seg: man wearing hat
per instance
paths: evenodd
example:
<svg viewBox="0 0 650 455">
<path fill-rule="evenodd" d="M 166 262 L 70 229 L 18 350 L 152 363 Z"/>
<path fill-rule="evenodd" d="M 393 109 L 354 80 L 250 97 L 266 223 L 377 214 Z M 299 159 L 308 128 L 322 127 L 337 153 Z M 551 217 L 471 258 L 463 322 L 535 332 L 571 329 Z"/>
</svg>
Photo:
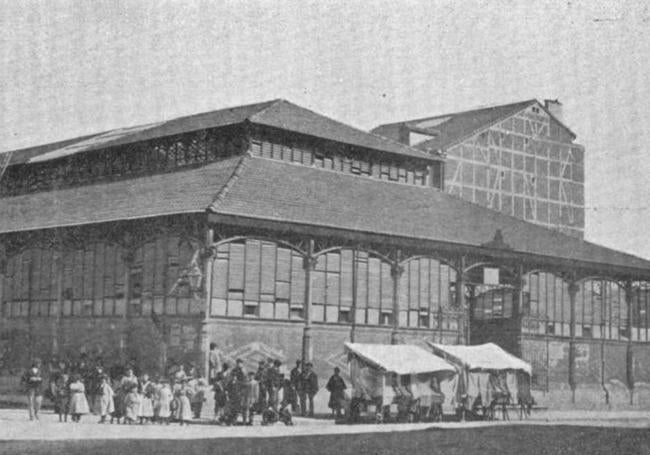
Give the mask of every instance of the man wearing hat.
<svg viewBox="0 0 650 455">
<path fill-rule="evenodd" d="M 259 410 L 265 409 L 268 403 L 267 399 L 266 376 L 267 370 L 267 366 L 265 360 L 260 360 L 258 363 L 258 368 L 255 374 L 254 379 L 258 382 L 259 388 L 259 398 L 257 406 Z"/>
<path fill-rule="evenodd" d="M 268 369 L 267 374 L 267 382 L 266 386 L 268 391 L 269 401 L 268 405 L 276 411 L 279 403 L 279 391 L 282 386 L 283 376 L 280 371 L 280 368 L 282 364 L 281 361 L 277 359 L 273 361 L 273 365 Z"/>
<path fill-rule="evenodd" d="M 313 369 L 313 363 L 307 362 L 301 376 L 300 398 L 302 413 L 303 416 L 309 415 L 310 417 L 314 417 L 314 410 L 313 399 L 319 389 L 317 376 Z"/>
</svg>

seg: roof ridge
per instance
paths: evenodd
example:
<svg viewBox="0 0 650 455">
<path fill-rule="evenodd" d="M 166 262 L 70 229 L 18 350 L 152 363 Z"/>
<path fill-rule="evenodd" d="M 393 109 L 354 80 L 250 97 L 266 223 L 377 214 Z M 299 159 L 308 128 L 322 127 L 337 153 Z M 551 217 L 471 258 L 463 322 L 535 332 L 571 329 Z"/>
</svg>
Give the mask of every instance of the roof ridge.
<svg viewBox="0 0 650 455">
<path fill-rule="evenodd" d="M 477 134 L 482 131 L 492 127 L 493 126 L 509 117 L 513 116 L 529 107 L 531 102 L 540 103 L 536 100 L 532 100 L 528 102 L 522 102 L 521 108 L 513 112 L 504 113 L 504 114 L 471 130 L 471 131 L 465 134 L 460 135 L 453 140 L 445 144 L 444 147 L 446 149 L 453 146 L 466 139 Z M 459 115 L 468 113 L 473 111 L 468 111 L 464 113 L 453 114 L 449 116 Z M 515 103 L 511 106 L 513 106 L 519 103 Z M 508 105 L 504 105 L 503 107 Z"/>
<path fill-rule="evenodd" d="M 287 101 L 281 98 L 277 98 L 267 102 L 268 104 L 261 109 L 247 117 L 248 121 L 254 122 L 253 118 L 259 115 L 263 114 L 272 107 L 273 107 L 282 102 L 287 102 Z"/>
<path fill-rule="evenodd" d="M 423 151 L 400 142 L 369 131 L 364 130 L 360 128 L 336 119 L 328 115 L 323 114 L 303 106 L 302 106 L 285 99 L 279 98 L 264 109 L 249 117 L 249 120 L 253 121 L 252 118 L 263 113 L 268 109 L 280 103 L 285 103 L 295 108 L 301 109 L 310 113 L 315 116 L 324 118 L 328 120 L 344 127 L 349 128 L 359 133 L 371 136 L 385 143 L 390 144 L 416 152 L 423 159 L 427 159 L 431 160 L 437 158 Z"/>
<path fill-rule="evenodd" d="M 225 183 L 217 193 L 209 207 L 207 207 L 207 210 L 216 211 L 218 206 L 225 198 L 230 189 L 239 178 L 240 175 L 245 164 L 251 156 L 249 152 L 246 152 L 235 166 L 230 176 Z"/>
<path fill-rule="evenodd" d="M 76 142 L 90 139 L 120 130 L 129 129 L 143 128 L 151 125 L 164 124 L 175 121 L 218 112 L 227 111 L 244 108 L 248 108 L 258 105 L 264 105 L 261 109 L 253 115 L 256 115 L 272 106 L 283 99 L 277 98 L 269 100 L 231 106 L 182 115 L 155 120 L 144 123 L 139 123 L 128 126 L 119 126 L 74 137 L 69 137 L 51 142 L 40 143 L 24 147 L 2 150 L 2 152 L 23 152 L 47 146 L 54 146 L 66 143 L 78 143 Z"/>
<path fill-rule="evenodd" d="M 499 108 L 504 108 L 509 106 L 513 106 L 521 104 L 528 104 L 534 102 L 539 102 L 536 98 L 532 98 L 526 100 L 501 104 L 490 105 L 482 107 L 478 106 L 477 107 L 458 111 L 442 113 L 435 115 L 415 118 L 402 121 L 381 124 L 372 129 L 380 128 L 379 127 L 395 125 L 406 124 L 428 120 L 465 114 L 473 112 Z"/>
</svg>

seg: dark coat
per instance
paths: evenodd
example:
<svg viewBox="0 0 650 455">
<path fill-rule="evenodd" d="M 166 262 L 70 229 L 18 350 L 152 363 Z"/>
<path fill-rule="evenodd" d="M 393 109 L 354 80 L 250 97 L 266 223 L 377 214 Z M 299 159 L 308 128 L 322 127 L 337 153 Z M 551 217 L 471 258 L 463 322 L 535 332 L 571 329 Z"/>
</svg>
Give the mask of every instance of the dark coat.
<svg viewBox="0 0 650 455">
<path fill-rule="evenodd" d="M 326 388 L 330 393 L 330 397 L 328 405 L 331 409 L 337 409 L 341 408 L 342 402 L 345 398 L 345 391 L 347 387 L 344 381 L 340 376 L 336 375 L 332 375 L 327 383 Z"/>
<path fill-rule="evenodd" d="M 315 395 L 318 391 L 319 387 L 317 375 L 314 371 L 304 371 L 301 376 L 301 391 L 311 396 Z"/>
</svg>

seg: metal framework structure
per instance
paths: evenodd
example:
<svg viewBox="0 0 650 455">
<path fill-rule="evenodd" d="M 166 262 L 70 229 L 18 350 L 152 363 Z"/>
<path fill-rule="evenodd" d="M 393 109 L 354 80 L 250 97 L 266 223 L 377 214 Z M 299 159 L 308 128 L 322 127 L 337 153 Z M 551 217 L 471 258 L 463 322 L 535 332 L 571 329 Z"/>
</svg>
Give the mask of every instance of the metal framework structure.
<svg viewBox="0 0 650 455">
<path fill-rule="evenodd" d="M 560 137 L 551 135 L 553 120 L 536 106 L 532 106 L 450 147 L 447 151 L 447 179 L 445 183 L 447 191 L 487 207 L 545 226 L 554 228 L 571 235 L 582 237 L 584 229 L 584 175 L 583 148 Z"/>
</svg>

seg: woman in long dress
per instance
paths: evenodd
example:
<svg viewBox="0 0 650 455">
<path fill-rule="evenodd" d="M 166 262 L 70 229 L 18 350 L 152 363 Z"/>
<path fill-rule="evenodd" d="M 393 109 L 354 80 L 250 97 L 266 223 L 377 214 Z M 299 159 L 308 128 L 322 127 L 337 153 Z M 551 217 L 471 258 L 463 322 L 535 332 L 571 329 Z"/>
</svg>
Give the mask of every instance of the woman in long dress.
<svg viewBox="0 0 650 455">
<path fill-rule="evenodd" d="M 342 409 L 344 408 L 345 400 L 345 391 L 347 387 L 344 381 L 340 376 L 340 369 L 336 366 L 334 369 L 334 373 L 329 379 L 326 388 L 330 393 L 330 397 L 328 405 L 336 417 L 340 417 Z"/>
<path fill-rule="evenodd" d="M 99 399 L 100 421 L 99 423 L 105 423 L 108 415 L 112 415 L 115 411 L 114 402 L 114 398 L 115 394 L 110 384 L 110 380 L 107 375 L 103 375 L 101 379 L 101 383 L 99 389 L 100 394 Z"/>
<path fill-rule="evenodd" d="M 131 424 L 136 422 L 138 415 L 140 404 L 139 396 L 137 392 L 137 385 L 132 385 L 129 390 L 125 398 L 125 423 Z"/>
<path fill-rule="evenodd" d="M 89 407 L 85 392 L 85 387 L 79 375 L 76 375 L 70 385 L 70 413 L 74 422 L 79 422 L 83 414 L 89 414 Z"/>
<path fill-rule="evenodd" d="M 185 380 L 183 384 L 177 395 L 179 403 L 178 411 L 176 416 L 180 423 L 180 425 L 187 424 L 192 420 L 192 412 L 190 398 L 193 392 L 187 385 Z"/>
<path fill-rule="evenodd" d="M 153 399 L 154 387 L 153 383 L 149 381 L 149 377 L 146 373 L 142 375 L 140 383 L 139 398 L 140 402 L 138 416 L 142 425 L 146 421 L 151 421 L 154 415 L 153 404 Z"/>
<path fill-rule="evenodd" d="M 171 416 L 171 404 L 173 397 L 171 389 L 168 381 L 163 379 L 162 385 L 158 392 L 157 399 L 157 405 L 156 412 L 160 423 L 164 423 L 169 424 L 169 420 Z"/>
</svg>

